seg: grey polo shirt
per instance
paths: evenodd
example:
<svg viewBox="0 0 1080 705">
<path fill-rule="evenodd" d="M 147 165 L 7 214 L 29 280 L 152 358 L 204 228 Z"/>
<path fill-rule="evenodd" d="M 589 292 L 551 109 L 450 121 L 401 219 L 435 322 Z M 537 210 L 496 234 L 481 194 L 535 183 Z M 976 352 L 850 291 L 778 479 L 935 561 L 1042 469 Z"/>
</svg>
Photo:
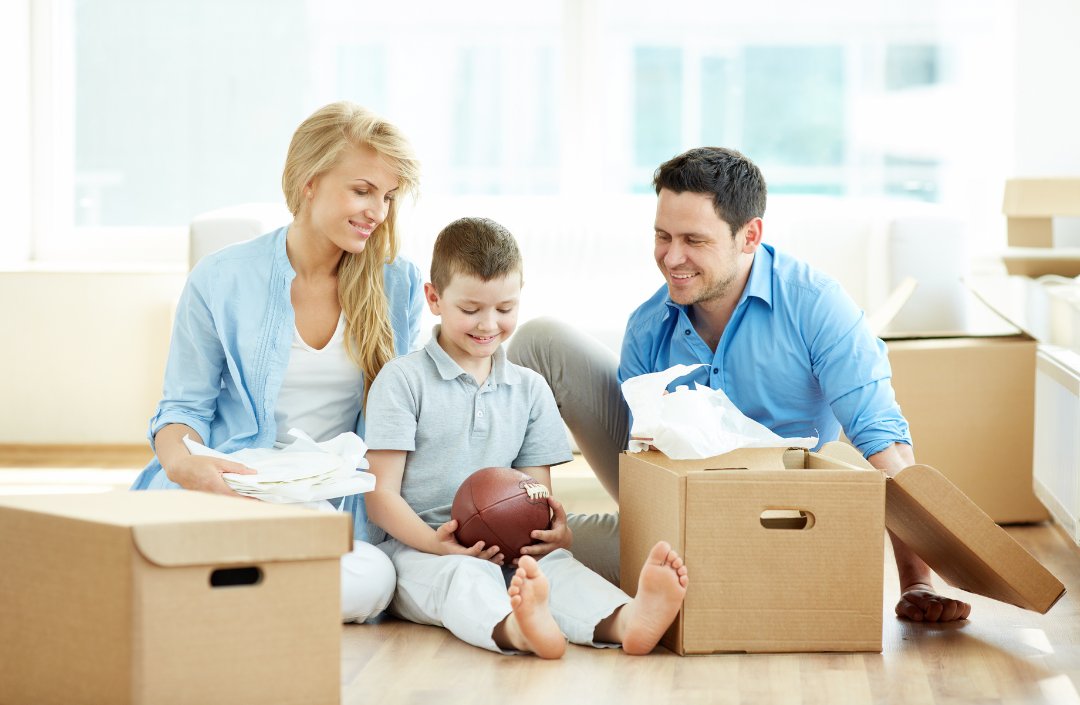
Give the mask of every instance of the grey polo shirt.
<svg viewBox="0 0 1080 705">
<path fill-rule="evenodd" d="M 475 376 L 464 371 L 437 343 L 441 326 L 436 324 L 431 341 L 422 350 L 393 359 L 384 366 L 370 387 L 366 408 L 366 445 L 372 449 L 408 450 L 401 490 L 402 496 L 418 515 L 434 529 L 449 520 L 452 502 L 461 483 L 475 471 L 490 466 L 510 467 L 551 466 L 572 460 L 557 404 L 545 380 L 537 372 L 509 363 L 501 346 L 494 352 L 491 375 L 478 387 Z M 368 528 L 372 544 L 384 541 L 387 534 L 369 522 Z"/>
</svg>

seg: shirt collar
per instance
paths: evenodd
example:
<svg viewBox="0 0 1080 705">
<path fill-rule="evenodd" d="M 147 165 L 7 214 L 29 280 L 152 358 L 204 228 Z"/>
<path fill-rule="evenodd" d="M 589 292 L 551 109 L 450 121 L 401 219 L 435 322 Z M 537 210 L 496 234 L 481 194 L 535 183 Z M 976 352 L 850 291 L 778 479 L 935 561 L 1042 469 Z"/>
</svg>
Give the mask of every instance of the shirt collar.
<svg viewBox="0 0 1080 705">
<path fill-rule="evenodd" d="M 750 276 L 737 305 L 741 305 L 747 297 L 752 296 L 760 299 L 772 309 L 772 282 L 774 257 L 772 248 L 767 245 L 762 244 L 755 254 Z M 669 307 L 685 311 L 689 307 L 673 302 L 669 293 L 665 301 Z"/>
<path fill-rule="evenodd" d="M 442 379 L 451 380 L 467 374 L 459 364 L 453 360 L 437 341 L 441 330 L 441 324 L 436 324 L 433 328 L 431 338 L 425 346 L 424 350 L 434 362 Z M 520 374 L 514 366 L 507 361 L 505 352 L 500 344 L 493 354 L 492 359 L 492 370 L 489 378 L 496 384 L 515 384 L 520 382 L 521 378 Z"/>
</svg>

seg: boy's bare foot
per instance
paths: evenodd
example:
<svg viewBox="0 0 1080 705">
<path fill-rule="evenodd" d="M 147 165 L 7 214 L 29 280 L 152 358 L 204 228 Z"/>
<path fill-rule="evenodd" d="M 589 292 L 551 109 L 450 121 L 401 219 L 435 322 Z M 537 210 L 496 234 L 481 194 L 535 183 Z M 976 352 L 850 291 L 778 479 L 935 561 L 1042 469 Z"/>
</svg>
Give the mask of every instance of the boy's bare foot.
<svg viewBox="0 0 1080 705">
<path fill-rule="evenodd" d="M 544 659 L 558 659 L 566 652 L 566 640 L 552 616 L 548 606 L 549 586 L 535 559 L 529 556 L 521 556 L 519 566 L 508 590 L 513 611 L 504 622 L 506 638 L 516 650 L 532 652 Z"/>
<path fill-rule="evenodd" d="M 637 594 L 633 601 L 623 607 L 621 616 L 625 618 L 622 640 L 622 648 L 626 653 L 641 655 L 650 653 L 662 637 L 677 615 L 684 600 L 688 582 L 688 571 L 682 560 L 667 542 L 661 541 L 654 546 L 640 573 Z"/>
</svg>

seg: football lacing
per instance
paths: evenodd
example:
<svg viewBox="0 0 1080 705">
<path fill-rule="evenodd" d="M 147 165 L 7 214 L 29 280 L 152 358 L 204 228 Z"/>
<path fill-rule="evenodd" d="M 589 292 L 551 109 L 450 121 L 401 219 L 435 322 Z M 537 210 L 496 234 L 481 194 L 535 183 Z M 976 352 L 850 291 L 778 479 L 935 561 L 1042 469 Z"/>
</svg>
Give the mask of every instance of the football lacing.
<svg viewBox="0 0 1080 705">
<path fill-rule="evenodd" d="M 527 492 L 529 499 L 533 500 L 542 499 L 550 497 L 550 492 L 542 483 L 524 483 L 523 487 Z"/>
</svg>

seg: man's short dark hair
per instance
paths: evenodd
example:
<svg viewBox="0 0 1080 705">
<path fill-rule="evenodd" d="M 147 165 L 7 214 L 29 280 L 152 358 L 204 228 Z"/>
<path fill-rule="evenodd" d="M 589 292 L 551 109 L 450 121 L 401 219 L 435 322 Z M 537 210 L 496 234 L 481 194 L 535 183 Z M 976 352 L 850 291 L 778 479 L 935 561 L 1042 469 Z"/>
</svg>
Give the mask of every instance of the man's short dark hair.
<svg viewBox="0 0 1080 705">
<path fill-rule="evenodd" d="M 430 282 L 441 295 L 456 274 L 471 276 L 485 282 L 504 277 L 516 272 L 521 275 L 523 269 L 522 258 L 515 239 L 506 228 L 494 221 L 486 218 L 467 217 L 452 222 L 439 233 L 434 246 L 430 274 Z"/>
<path fill-rule="evenodd" d="M 766 207 L 767 185 L 760 171 L 754 163 L 736 150 L 719 147 L 700 147 L 688 151 L 662 164 L 654 173 L 653 182 L 657 196 L 663 188 L 676 193 L 691 192 L 711 195 L 715 211 L 730 227 L 733 237 L 747 223 L 754 218 L 763 217 Z"/>
</svg>

